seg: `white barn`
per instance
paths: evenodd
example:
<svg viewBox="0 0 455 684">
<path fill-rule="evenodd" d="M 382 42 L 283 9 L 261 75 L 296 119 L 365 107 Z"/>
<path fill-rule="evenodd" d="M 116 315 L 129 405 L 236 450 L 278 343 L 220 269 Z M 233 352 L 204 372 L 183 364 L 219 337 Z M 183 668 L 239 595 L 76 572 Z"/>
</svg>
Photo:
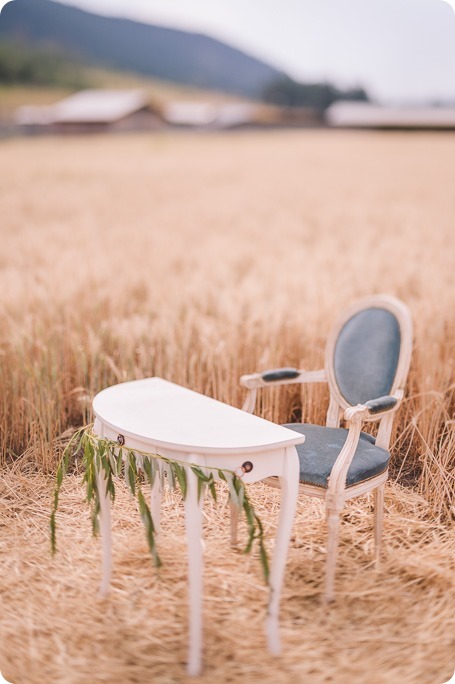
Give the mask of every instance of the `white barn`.
<svg viewBox="0 0 455 684">
<path fill-rule="evenodd" d="M 162 121 L 157 111 L 153 110 L 148 102 L 146 93 L 141 90 L 85 90 L 70 96 L 53 105 L 47 106 L 23 106 L 16 110 L 15 121 L 21 127 L 35 131 L 46 130 L 53 132 L 68 132 L 72 133 L 87 132 L 142 130 L 156 129 L 162 125 Z"/>
<path fill-rule="evenodd" d="M 443 107 L 388 107 L 378 106 L 366 103 L 341 101 L 333 104 L 326 111 L 325 118 L 328 126 L 339 128 L 392 129 L 425 129 L 434 130 L 455 129 L 455 108 Z"/>
</svg>

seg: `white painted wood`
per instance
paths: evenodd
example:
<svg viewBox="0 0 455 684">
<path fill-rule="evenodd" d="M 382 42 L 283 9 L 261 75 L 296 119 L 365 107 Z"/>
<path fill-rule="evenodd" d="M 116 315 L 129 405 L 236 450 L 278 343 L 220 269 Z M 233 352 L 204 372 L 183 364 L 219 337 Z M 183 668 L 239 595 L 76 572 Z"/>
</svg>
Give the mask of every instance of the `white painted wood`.
<svg viewBox="0 0 455 684">
<path fill-rule="evenodd" d="M 298 459 L 294 445 L 304 442 L 305 437 L 293 431 L 158 378 L 150 378 L 107 388 L 95 397 L 93 405 L 96 417 L 94 432 L 115 441 L 120 434 L 124 437 L 125 447 L 212 469 L 217 479 L 217 468 L 241 472 L 242 464 L 249 461 L 253 466 L 250 472 L 245 472 L 242 479 L 245 484 L 258 481 L 271 476 L 279 476 L 283 484 L 282 509 L 272 564 L 273 589 L 267 626 L 270 645 L 274 652 L 279 651 L 278 624 L 278 609 L 287 548 L 297 499 L 298 479 Z M 188 478 L 188 490 L 185 507 L 189 565 L 189 649 L 188 672 L 193 675 L 201 672 L 202 624 L 202 579 L 201 516 L 202 502 L 197 503 L 197 477 L 186 465 Z M 110 513 L 103 516 L 103 583 L 110 572 Z M 160 493 L 157 475 L 151 496 L 151 510 L 155 528 L 159 528 Z"/>
<path fill-rule="evenodd" d="M 348 423 L 349 427 L 345 443 L 342 448 L 333 466 L 328 482 L 327 496 L 328 500 L 333 499 L 334 501 L 339 499 L 342 495 L 346 488 L 346 477 L 353 458 L 358 445 L 362 424 L 360 419 Z"/>
<path fill-rule="evenodd" d="M 239 508 L 231 500 L 230 505 L 230 543 L 233 548 L 237 547 L 238 543 L 238 531 L 239 513 Z"/>
<path fill-rule="evenodd" d="M 250 391 L 244 406 L 249 410 L 254 410 L 256 395 L 257 389 L 282 384 L 327 381 L 329 385 L 330 399 L 326 422 L 326 427 L 339 427 L 341 419 L 345 421 L 348 432 L 346 440 L 333 467 L 327 489 L 306 483 L 300 483 L 299 489 L 303 494 L 326 500 L 328 532 L 327 549 L 326 580 L 324 597 L 327 602 L 334 598 L 334 583 L 339 531 L 339 515 L 344 502 L 352 498 L 373 490 L 375 499 L 374 535 L 375 543 L 375 558 L 379 559 L 383 519 L 384 485 L 388 477 L 388 471 L 350 487 L 346 487 L 346 477 L 358 443 L 362 422 L 379 422 L 376 444 L 388 451 L 394 415 L 402 402 L 404 394 L 404 388 L 411 360 L 413 327 L 410 311 L 404 303 L 393 297 L 386 295 L 375 295 L 361 300 L 344 312 L 332 330 L 327 341 L 325 356 L 325 369 L 321 371 L 300 371 L 298 378 L 264 383 L 261 372 L 242 376 L 240 382 Z M 397 405 L 388 411 L 373 415 L 363 406 L 351 407 L 340 393 L 336 380 L 334 368 L 334 354 L 336 342 L 341 331 L 347 320 L 357 313 L 369 307 L 384 308 L 396 316 L 400 328 L 401 340 L 400 351 L 397 368 L 390 394 L 397 399 Z M 267 477 L 266 482 L 272 486 L 279 486 L 279 480 L 275 477 Z M 233 536 L 237 532 L 232 530 Z"/>
<path fill-rule="evenodd" d="M 240 384 L 248 389 L 247 394 L 243 405 L 242 410 L 250 413 L 254 412 L 257 396 L 257 390 L 260 388 L 282 385 L 323 382 L 327 382 L 327 378 L 325 369 L 314 371 L 308 371 L 301 369 L 297 378 L 276 380 L 267 382 L 263 380 L 262 373 L 257 373 L 241 376 L 240 380 Z"/>
<path fill-rule="evenodd" d="M 242 407 L 242 410 L 249 413 L 253 413 L 255 408 L 257 393 L 257 389 L 253 388 L 248 390 L 244 404 Z"/>
<path fill-rule="evenodd" d="M 103 472 L 96 471 L 97 486 L 100 498 L 100 531 L 102 551 L 102 578 L 99 591 L 101 596 L 105 597 L 109 592 L 112 573 L 112 543 L 111 520 L 111 504 L 110 499 L 106 492 L 106 486 L 107 482 Z M 100 421 L 95 421 L 94 430 L 96 429 L 98 434 L 102 434 L 102 426 Z"/>
<path fill-rule="evenodd" d="M 121 384 L 110 387 L 97 394 L 93 402 L 94 413 L 103 423 L 127 437 L 139 437 L 144 444 L 156 448 L 166 447 L 186 453 L 222 454 L 256 452 L 300 443 L 299 436 L 291 430 L 177 385 L 156 377 Z"/>
<path fill-rule="evenodd" d="M 380 558 L 383 524 L 384 494 L 385 485 L 383 484 L 374 490 L 374 554 L 376 562 L 379 562 Z"/>
<path fill-rule="evenodd" d="M 187 541 L 189 577 L 189 647 L 187 669 L 189 676 L 196 676 L 201 673 L 202 663 L 202 602 L 203 568 L 202 529 L 202 501 L 198 502 L 197 493 L 197 478 L 189 466 L 185 466 L 187 478 L 187 495 L 184 503 L 185 509 L 185 521 Z M 198 464 L 198 455 L 190 455 L 189 460 L 194 464 Z"/>
<path fill-rule="evenodd" d="M 326 551 L 327 549 L 324 601 L 328 603 L 334 600 L 334 584 L 336 564 L 338 551 L 339 533 L 339 526 L 340 522 L 339 511 L 336 507 L 332 508 L 327 507 L 327 526 L 328 530 Z"/>
<path fill-rule="evenodd" d="M 299 476 L 299 460 L 295 447 L 287 447 L 282 474 L 279 479 L 282 491 L 282 499 L 277 533 L 270 577 L 270 597 L 266 629 L 269 649 L 272 654 L 278 655 L 281 651 L 279 635 L 279 606 L 287 553 L 289 546 L 292 526 L 294 519 L 297 500 Z"/>
<path fill-rule="evenodd" d="M 153 485 L 151 489 L 151 504 L 150 508 L 156 537 L 160 534 L 161 528 L 160 529 L 161 517 L 161 509 L 162 487 L 160 474 L 156 472 L 155 479 Z"/>
<path fill-rule="evenodd" d="M 340 421 L 342 416 L 342 412 L 338 404 L 335 399 L 331 396 L 330 400 L 326 418 L 326 426 L 333 428 L 340 428 Z"/>
<path fill-rule="evenodd" d="M 389 446 L 394 417 L 395 417 L 395 411 L 393 410 L 387 415 L 386 415 L 381 419 L 376 440 L 376 445 L 387 450 L 388 450 Z M 401 403 L 403 392 L 401 392 L 401 395 L 397 403 Z"/>
<path fill-rule="evenodd" d="M 348 500 L 364 494 L 385 483 L 388 478 L 388 470 L 379 475 L 352 486 L 346 488 L 343 493 L 343 503 Z M 299 485 L 299 490 L 302 495 L 306 495 L 326 500 L 327 490 L 328 489 L 302 482 Z M 280 488 L 279 478 L 275 477 L 265 479 L 266 484 L 275 488 Z"/>
<path fill-rule="evenodd" d="M 98 472 L 96 474 L 97 483 L 100 499 L 100 532 L 102 547 L 102 579 L 100 587 L 100 595 L 104 597 L 109 593 L 112 573 L 112 550 L 111 527 L 111 503 L 108 495 L 106 495 L 106 479 L 102 473 Z"/>
</svg>

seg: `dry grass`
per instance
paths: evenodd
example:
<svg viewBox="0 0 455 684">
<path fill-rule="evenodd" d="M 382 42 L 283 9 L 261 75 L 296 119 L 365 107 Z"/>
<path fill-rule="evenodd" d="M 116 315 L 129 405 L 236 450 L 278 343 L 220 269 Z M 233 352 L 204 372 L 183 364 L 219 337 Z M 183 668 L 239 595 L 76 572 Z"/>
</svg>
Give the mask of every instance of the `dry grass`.
<svg viewBox="0 0 455 684">
<path fill-rule="evenodd" d="M 346 525 L 338 588 L 343 597 L 328 615 L 318 603 L 323 567 L 321 514 L 314 503 L 302 504 L 298 533 L 302 548 L 292 548 L 283 607 L 284 659 L 276 662 L 264 655 L 262 628 L 265 595 L 254 562 L 225 554 L 226 540 L 207 537 L 207 681 L 218 675 L 222 680 L 265 681 L 363 682 L 367 667 L 376 674 L 368 681 L 441 682 L 450 674 L 447 517 L 453 501 L 455 436 L 454 411 L 454 227 L 455 137 L 451 134 L 359 134 L 310 131 L 201 136 L 160 134 L 110 138 L 11 140 L 0 143 L 0 204 L 2 251 L 0 258 L 0 453 L 5 475 L 2 583 L 5 607 L 2 630 L 9 645 L 0 669 L 16 675 L 15 684 L 33 682 L 145 681 L 152 671 L 156 681 L 179 681 L 185 654 L 185 568 L 182 564 L 183 539 L 172 502 L 168 502 L 166 523 L 172 535 L 162 540 L 166 568 L 157 581 L 144 552 L 141 534 L 125 500 L 116 510 L 118 572 L 111 604 L 91 599 L 98 571 L 97 550 L 79 513 L 80 489 L 70 480 L 63 505 L 62 550 L 55 562 L 47 556 L 47 518 L 52 474 L 57 459 L 56 439 L 68 427 L 90 419 L 87 398 L 111 383 L 155 374 L 240 406 L 243 397 L 237 380 L 241 373 L 284 364 L 320 368 L 325 338 L 340 309 L 357 297 L 381 291 L 397 295 L 409 304 L 415 319 L 415 346 L 406 402 L 399 415 L 392 453 L 392 475 L 399 482 L 388 489 L 386 558 L 378 576 L 369 568 L 370 520 L 367 500 L 353 501 L 346 513 L 356 525 Z M 264 393 L 258 410 L 276 422 L 300 418 L 323 423 L 327 397 L 324 387 Z M 257 488 L 267 526 L 273 523 L 265 507 L 276 508 L 275 493 Z M 216 525 L 220 512 L 212 510 L 206 525 Z M 151 599 L 159 602 L 159 617 L 151 609 Z"/>
<path fill-rule="evenodd" d="M 268 656 L 264 632 L 267 592 L 261 577 L 258 559 L 229 551 L 228 506 L 207 501 L 205 509 L 206 564 L 204 614 L 205 625 L 204 674 L 197 682 L 289 683 L 388 684 L 395 681 L 410 684 L 443 684 L 452 674 L 454 628 L 451 554 L 455 553 L 455 544 L 445 528 L 428 520 L 428 506 L 422 498 L 395 485 L 387 487 L 385 553 L 379 571 L 372 566 L 371 498 L 349 502 L 344 515 L 337 588 L 341 598 L 327 611 L 321 606 L 325 526 L 322 505 L 309 498 L 300 503 L 288 563 L 281 612 L 282 658 Z M 90 525 L 78 478 L 71 477 L 66 484 L 59 519 L 59 554 L 51 560 L 47 525 L 51 483 L 49 477 L 25 474 L 21 469 L 4 475 L 1 503 L 3 566 L 2 572 L 1 671 L 15 684 L 79 684 L 141 682 L 165 683 L 190 681 L 184 674 L 187 644 L 187 571 L 183 516 L 177 496 L 167 495 L 163 508 L 163 532 L 159 550 L 165 564 L 158 576 L 151 563 L 140 522 L 126 490 L 122 489 L 114 510 L 114 573 L 112 594 L 106 601 L 95 596 L 100 576 L 100 546 L 90 538 Z M 271 537 L 279 505 L 279 493 L 261 484 L 250 488 L 260 515 L 267 523 L 267 532 Z"/>
<path fill-rule="evenodd" d="M 321 366 L 325 337 L 341 308 L 359 296 L 384 291 L 398 295 L 411 306 L 416 326 L 416 341 L 406 406 L 401 412 L 393 468 L 431 501 L 437 514 L 447 510 L 453 485 L 454 399 L 455 298 L 453 288 L 455 195 L 449 190 L 455 175 L 453 135 L 358 134 L 298 132 L 203 136 L 152 135 L 123 138 L 49 139 L 3 142 L 0 162 L 2 231 L 0 327 L 1 376 L 0 421 L 2 459 L 35 446 L 38 464 L 52 469 L 56 461 L 48 446 L 68 425 L 81 423 L 81 399 L 116 381 L 157 374 L 237 405 L 243 400 L 237 383 L 240 373 L 289 363 L 309 368 Z M 301 398 L 297 391 L 263 394 L 261 414 L 277 422 L 299 417 Z M 316 386 L 303 395 L 303 418 L 319 422 L 324 419 L 326 389 Z"/>
</svg>

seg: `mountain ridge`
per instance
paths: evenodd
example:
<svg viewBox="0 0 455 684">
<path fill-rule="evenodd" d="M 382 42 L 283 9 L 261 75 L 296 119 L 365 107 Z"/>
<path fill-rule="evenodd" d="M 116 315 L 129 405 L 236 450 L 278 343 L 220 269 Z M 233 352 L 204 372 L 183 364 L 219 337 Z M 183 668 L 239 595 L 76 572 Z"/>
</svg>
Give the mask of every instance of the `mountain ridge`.
<svg viewBox="0 0 455 684">
<path fill-rule="evenodd" d="M 264 89 L 274 80 L 288 78 L 285 73 L 242 51 L 207 35 L 142 23 L 129 19 L 97 15 L 75 7 L 48 0 L 12 0 L 3 7 L 0 16 L 0 40 L 26 43 L 27 46 L 56 48 L 83 60 L 110 68 L 126 70 L 168 81 L 204 88 L 222 90 L 250 97 L 260 97 Z"/>
</svg>

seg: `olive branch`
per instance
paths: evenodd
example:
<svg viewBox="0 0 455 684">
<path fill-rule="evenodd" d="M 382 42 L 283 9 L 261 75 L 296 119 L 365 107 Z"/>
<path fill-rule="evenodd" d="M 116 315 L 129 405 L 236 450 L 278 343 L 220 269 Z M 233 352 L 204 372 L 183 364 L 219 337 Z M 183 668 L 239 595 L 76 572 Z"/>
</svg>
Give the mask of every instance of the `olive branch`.
<svg viewBox="0 0 455 684">
<path fill-rule="evenodd" d="M 156 477 L 160 477 L 162 486 L 166 481 L 169 489 L 179 489 L 184 501 L 188 492 L 186 467 L 189 467 L 197 478 L 197 494 L 199 502 L 207 489 L 216 503 L 217 499 L 215 480 L 218 479 L 227 483 L 230 499 L 239 509 L 244 511 L 248 530 L 248 540 L 243 553 L 250 553 L 256 540 L 261 565 L 266 584 L 270 575 L 268 555 L 265 546 L 263 526 L 249 498 L 243 481 L 231 470 L 196 465 L 186 462 L 167 458 L 161 455 L 128 448 L 106 438 L 94 434 L 91 425 L 79 429 L 72 437 L 65 449 L 57 470 L 50 521 L 50 532 L 52 553 L 56 553 L 56 517 L 63 478 L 67 474 L 72 456 L 81 455 L 84 470 L 83 483 L 86 489 L 86 500 L 91 510 L 92 533 L 96 536 L 99 531 L 99 521 L 101 509 L 97 473 L 104 480 L 107 494 L 113 503 L 115 499 L 115 479 L 123 474 L 126 484 L 132 495 L 137 501 L 139 513 L 144 526 L 148 545 L 156 568 L 163 565 L 156 549 L 155 529 L 150 509 L 142 491 L 144 482 L 153 487 Z"/>
</svg>

